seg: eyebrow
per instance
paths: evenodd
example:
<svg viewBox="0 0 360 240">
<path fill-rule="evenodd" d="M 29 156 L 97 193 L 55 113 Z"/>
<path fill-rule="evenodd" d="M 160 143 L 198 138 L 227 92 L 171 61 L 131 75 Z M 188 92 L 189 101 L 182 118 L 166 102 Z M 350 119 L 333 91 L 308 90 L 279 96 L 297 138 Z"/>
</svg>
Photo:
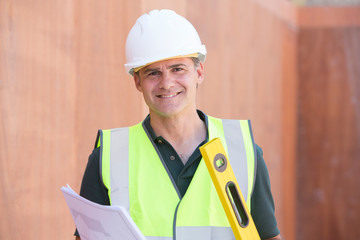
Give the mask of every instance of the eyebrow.
<svg viewBox="0 0 360 240">
<path fill-rule="evenodd" d="M 187 69 L 187 65 L 182 63 L 178 63 L 180 64 L 174 64 L 167 67 L 165 68 L 168 69 L 180 67 L 186 67 Z M 147 72 L 159 71 L 160 68 L 147 68 L 149 69 L 145 69 L 143 73 L 144 74 L 149 73 Z"/>
</svg>

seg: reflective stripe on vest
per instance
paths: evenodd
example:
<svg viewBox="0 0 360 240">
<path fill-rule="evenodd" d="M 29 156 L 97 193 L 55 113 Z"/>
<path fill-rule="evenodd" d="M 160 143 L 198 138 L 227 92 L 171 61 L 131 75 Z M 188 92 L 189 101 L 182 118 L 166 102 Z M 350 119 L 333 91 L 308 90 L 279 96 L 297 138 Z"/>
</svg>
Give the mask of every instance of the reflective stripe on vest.
<svg viewBox="0 0 360 240">
<path fill-rule="evenodd" d="M 108 187 L 110 203 L 112 206 L 112 199 L 121 204 L 116 204 L 122 206 L 129 210 L 129 205 L 128 188 L 129 184 L 128 169 L 128 163 L 129 149 L 128 144 L 129 132 L 129 128 L 117 128 L 119 129 L 105 130 L 101 131 L 100 138 L 101 146 L 100 150 L 101 160 L 100 169 L 103 181 L 104 185 Z M 124 159 L 121 161 L 104 161 L 104 159 Z M 110 172 L 110 174 L 102 174 L 105 172 Z M 111 178 L 109 176 L 117 176 Z"/>
<path fill-rule="evenodd" d="M 149 240 L 173 240 L 173 237 L 167 237 L 153 236 L 147 236 L 146 239 Z"/>
<path fill-rule="evenodd" d="M 234 234 L 233 233 L 231 227 L 226 227 L 206 226 L 198 226 L 194 227 L 177 227 L 176 232 L 176 240 L 216 240 L 231 239 L 235 240 Z"/>
<path fill-rule="evenodd" d="M 150 239 L 172 239 L 172 233 L 176 233 L 174 239 L 235 239 L 205 166 L 202 160 L 183 199 L 180 200 L 180 195 L 175 183 L 154 143 L 150 140 L 145 128 L 140 124 L 132 127 L 101 131 L 100 137 L 101 147 L 102 177 L 104 184 L 108 189 L 109 197 L 112 205 L 121 205 L 128 209 L 134 220 L 144 234 Z M 250 210 L 250 199 L 254 181 L 255 162 L 254 145 L 252 139 L 250 126 L 248 121 L 230 120 L 217 119 L 209 116 L 208 121 L 209 140 L 215 137 L 221 138 L 244 197 Z M 161 198 L 150 197 L 156 193 L 160 196 L 166 196 Z M 154 176 L 149 176 L 151 171 L 155 172 Z M 140 165 L 140 158 L 143 158 Z M 199 198 L 203 200 L 197 202 Z M 155 217 L 151 215 L 160 215 Z"/>
</svg>

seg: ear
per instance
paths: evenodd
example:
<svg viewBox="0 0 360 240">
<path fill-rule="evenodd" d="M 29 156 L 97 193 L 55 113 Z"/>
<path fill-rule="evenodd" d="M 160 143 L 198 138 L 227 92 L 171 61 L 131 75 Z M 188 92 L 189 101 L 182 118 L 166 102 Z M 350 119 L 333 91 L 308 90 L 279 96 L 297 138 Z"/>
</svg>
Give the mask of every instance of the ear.
<svg viewBox="0 0 360 240">
<path fill-rule="evenodd" d="M 200 84 L 203 82 L 204 78 L 204 66 L 202 62 L 199 62 L 199 64 L 196 69 L 198 76 L 198 78 L 197 83 Z"/>
<path fill-rule="evenodd" d="M 142 92 L 142 90 L 140 82 L 140 77 L 138 73 L 133 73 L 133 77 L 135 85 L 138 91 Z"/>
</svg>

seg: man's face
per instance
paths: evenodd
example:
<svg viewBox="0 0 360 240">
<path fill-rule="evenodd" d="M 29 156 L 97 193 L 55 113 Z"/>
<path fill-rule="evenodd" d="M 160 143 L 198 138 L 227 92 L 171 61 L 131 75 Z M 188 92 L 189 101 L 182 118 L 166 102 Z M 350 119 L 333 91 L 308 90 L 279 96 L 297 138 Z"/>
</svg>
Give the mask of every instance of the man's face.
<svg viewBox="0 0 360 240">
<path fill-rule="evenodd" d="M 135 85 L 140 92 L 142 92 L 144 99 L 149 108 L 150 114 L 156 114 L 162 117 L 170 117 L 196 110 L 196 93 L 197 85 L 201 84 L 204 78 L 202 62 L 195 68 L 194 64 L 191 58 L 175 58 L 154 63 L 141 69 L 138 74 L 134 74 Z"/>
</svg>

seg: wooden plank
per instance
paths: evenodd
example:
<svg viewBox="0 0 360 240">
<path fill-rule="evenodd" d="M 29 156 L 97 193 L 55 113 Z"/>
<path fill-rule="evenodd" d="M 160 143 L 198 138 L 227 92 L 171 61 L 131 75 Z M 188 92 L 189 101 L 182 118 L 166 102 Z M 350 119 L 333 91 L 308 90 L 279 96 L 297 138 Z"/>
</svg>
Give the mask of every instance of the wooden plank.
<svg viewBox="0 0 360 240">
<path fill-rule="evenodd" d="M 301 32 L 299 38 L 299 81 L 299 131 L 297 173 L 298 191 L 297 213 L 298 227 L 297 235 L 298 239 L 357 239 L 360 233 L 356 223 L 360 221 L 360 206 L 354 203 L 360 201 L 360 192 L 355 190 L 358 186 L 357 176 L 360 169 L 359 159 L 360 149 L 359 145 L 360 137 L 360 114 L 359 110 L 360 86 L 358 79 L 360 78 L 359 51 L 360 28 L 345 28 L 343 29 L 308 29 Z"/>
<path fill-rule="evenodd" d="M 296 173 L 297 152 L 298 118 L 298 79 L 297 73 L 298 65 L 297 53 L 298 49 L 297 40 L 297 33 L 293 28 L 289 28 L 285 22 L 283 25 L 282 38 L 282 84 L 281 82 L 282 90 L 282 120 L 282 132 L 281 130 L 282 148 L 281 156 L 282 162 L 282 169 L 280 173 L 282 177 L 281 190 L 282 188 L 282 206 L 280 207 L 282 210 L 282 214 L 280 220 L 282 224 L 281 227 L 281 235 L 287 239 L 296 239 L 296 211 L 297 195 L 296 188 L 297 184 Z M 276 205 L 276 209 L 278 209 L 279 205 Z"/>
</svg>

